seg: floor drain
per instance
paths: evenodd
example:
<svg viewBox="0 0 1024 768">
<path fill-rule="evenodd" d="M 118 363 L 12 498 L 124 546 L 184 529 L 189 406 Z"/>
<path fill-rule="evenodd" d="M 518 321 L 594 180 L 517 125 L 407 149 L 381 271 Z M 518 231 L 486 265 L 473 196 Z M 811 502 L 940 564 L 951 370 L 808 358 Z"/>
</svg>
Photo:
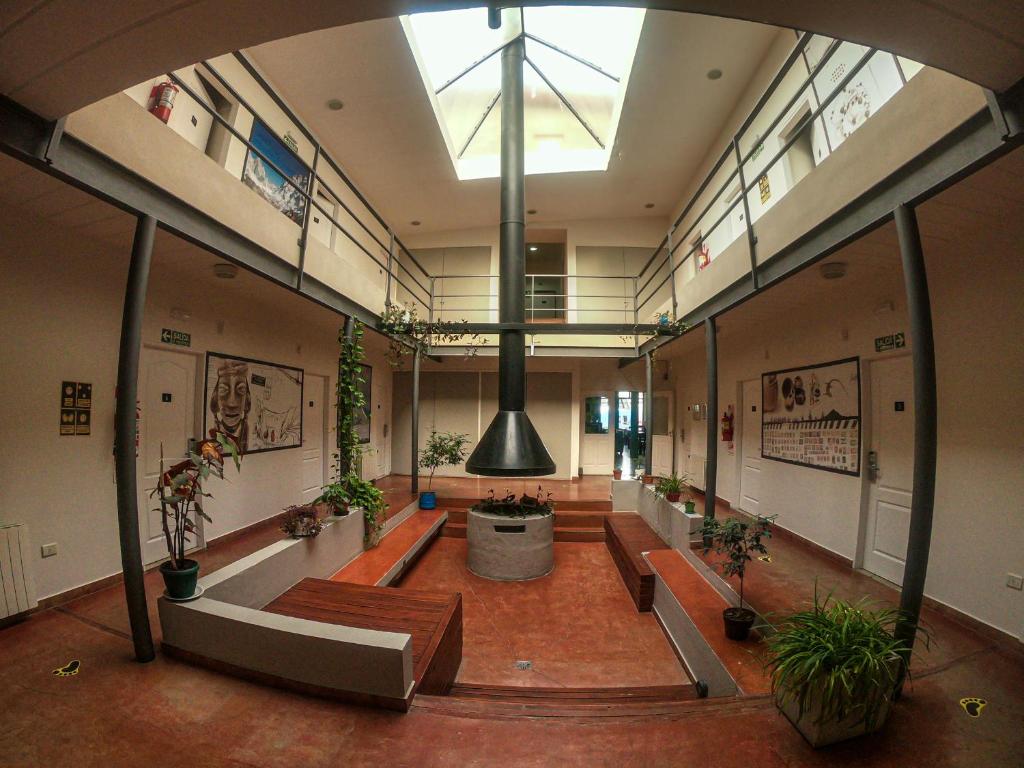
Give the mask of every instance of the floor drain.
<svg viewBox="0 0 1024 768">
<path fill-rule="evenodd" d="M 532 661 L 526 660 L 519 660 L 515 662 L 515 667 L 519 670 L 532 670 Z"/>
</svg>

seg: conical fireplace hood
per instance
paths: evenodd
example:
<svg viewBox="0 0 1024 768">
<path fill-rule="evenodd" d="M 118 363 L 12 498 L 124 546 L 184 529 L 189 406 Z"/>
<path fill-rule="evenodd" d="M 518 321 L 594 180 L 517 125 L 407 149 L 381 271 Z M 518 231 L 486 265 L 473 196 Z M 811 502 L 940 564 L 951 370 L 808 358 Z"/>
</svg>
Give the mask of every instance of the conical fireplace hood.
<svg viewBox="0 0 1024 768">
<path fill-rule="evenodd" d="M 525 335 L 521 327 L 525 320 L 525 189 L 523 85 L 524 39 L 520 28 L 519 34 L 506 45 L 501 54 L 502 79 L 501 102 L 501 171 L 500 188 L 501 202 L 499 292 L 499 320 L 502 325 L 499 346 L 499 410 L 466 464 L 467 473 L 489 476 L 538 476 L 554 474 L 556 466 L 525 411 Z M 519 24 L 519 9 L 502 10 L 502 23 Z"/>
</svg>

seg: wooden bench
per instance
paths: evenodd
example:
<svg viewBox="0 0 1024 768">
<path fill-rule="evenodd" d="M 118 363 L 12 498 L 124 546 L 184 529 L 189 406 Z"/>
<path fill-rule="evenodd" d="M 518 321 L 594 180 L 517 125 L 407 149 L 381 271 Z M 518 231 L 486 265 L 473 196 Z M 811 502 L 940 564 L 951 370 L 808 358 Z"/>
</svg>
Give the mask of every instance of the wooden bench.
<svg viewBox="0 0 1024 768">
<path fill-rule="evenodd" d="M 616 513 L 605 518 L 604 524 L 606 536 L 606 544 L 625 584 L 639 611 L 646 612 L 651 610 L 653 600 L 655 583 L 653 571 L 643 557 L 644 552 L 667 549 L 669 548 L 641 517 L 634 513 Z"/>
<path fill-rule="evenodd" d="M 460 593 L 446 594 L 415 590 L 368 586 L 307 577 L 268 604 L 263 610 L 281 615 L 344 626 L 410 634 L 412 641 L 412 651 L 414 687 L 405 701 L 374 702 L 405 711 L 417 692 L 446 696 L 454 682 L 462 659 L 462 602 Z"/>
</svg>

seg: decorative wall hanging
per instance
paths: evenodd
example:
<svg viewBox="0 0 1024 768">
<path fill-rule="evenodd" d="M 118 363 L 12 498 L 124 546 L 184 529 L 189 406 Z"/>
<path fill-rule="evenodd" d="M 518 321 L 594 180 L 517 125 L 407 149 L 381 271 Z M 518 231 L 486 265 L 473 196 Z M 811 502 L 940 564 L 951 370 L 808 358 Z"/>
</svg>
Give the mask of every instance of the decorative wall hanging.
<svg viewBox="0 0 1024 768">
<path fill-rule="evenodd" d="M 208 352 L 205 389 L 204 434 L 214 427 L 237 440 L 242 454 L 298 447 L 302 445 L 303 370 L 246 358 Z"/>
<path fill-rule="evenodd" d="M 305 214 L 305 199 L 298 189 L 286 182 L 284 176 L 253 151 L 248 150 L 241 179 L 244 183 L 301 227 Z M 258 118 L 253 124 L 250 141 L 254 147 L 282 171 L 301 189 L 308 189 L 310 172 L 306 165 L 278 138 Z"/>
<path fill-rule="evenodd" d="M 859 476 L 861 431 L 859 358 L 853 358 L 762 374 L 762 458 L 855 476 Z"/>
</svg>

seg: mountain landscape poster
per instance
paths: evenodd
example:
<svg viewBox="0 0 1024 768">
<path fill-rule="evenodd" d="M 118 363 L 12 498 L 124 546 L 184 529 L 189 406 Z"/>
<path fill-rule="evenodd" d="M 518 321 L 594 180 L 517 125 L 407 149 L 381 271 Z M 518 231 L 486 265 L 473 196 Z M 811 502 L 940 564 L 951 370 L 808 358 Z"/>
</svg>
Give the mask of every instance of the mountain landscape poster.
<svg viewBox="0 0 1024 768">
<path fill-rule="evenodd" d="M 288 183 L 282 175 L 258 154 L 250 149 L 247 153 L 241 181 L 300 226 L 302 226 L 305 214 L 305 199 L 298 189 L 308 190 L 310 175 L 308 167 L 279 139 L 260 120 L 255 119 L 249 140 L 256 149 L 282 171 L 299 189 Z"/>
<path fill-rule="evenodd" d="M 861 432 L 859 357 L 762 374 L 762 458 L 845 474 L 859 476 Z"/>
</svg>

